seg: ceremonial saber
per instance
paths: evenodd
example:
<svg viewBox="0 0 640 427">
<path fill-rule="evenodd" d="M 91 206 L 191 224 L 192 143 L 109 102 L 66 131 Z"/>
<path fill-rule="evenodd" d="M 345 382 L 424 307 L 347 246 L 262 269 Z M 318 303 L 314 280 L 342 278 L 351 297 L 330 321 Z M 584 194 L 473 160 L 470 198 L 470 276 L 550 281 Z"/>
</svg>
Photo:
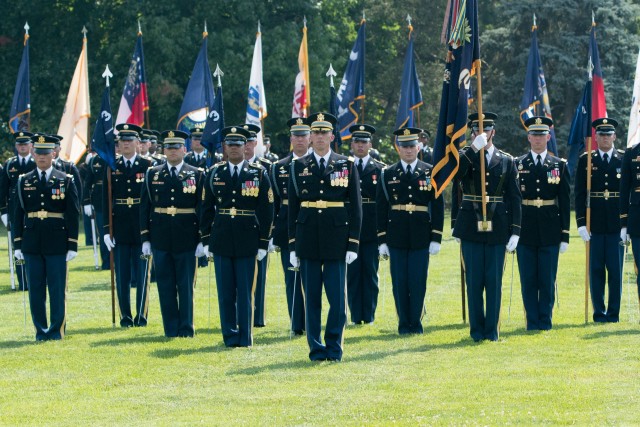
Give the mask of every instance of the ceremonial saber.
<svg viewBox="0 0 640 427">
<path fill-rule="evenodd" d="M 211 265 L 213 261 L 213 257 L 207 257 L 208 261 L 208 329 L 211 329 Z"/>
<path fill-rule="evenodd" d="M 508 317 L 508 323 L 510 323 L 510 319 L 512 300 L 513 287 L 514 277 L 514 270 L 515 256 L 515 252 L 512 252 L 512 269 L 511 273 L 510 294 L 509 302 Z"/>
<path fill-rule="evenodd" d="M 95 270 L 100 270 L 98 252 L 96 240 L 96 232 L 95 211 L 94 213 L 92 209 L 92 214 L 90 218 L 91 223 L 92 237 L 93 250 L 94 260 Z"/>
<path fill-rule="evenodd" d="M 293 333 L 293 320 L 295 305 L 295 299 L 297 279 L 299 268 L 297 267 L 289 267 L 288 270 L 293 271 L 294 271 L 294 278 L 292 294 L 292 304 L 290 320 L 290 328 L 289 332 L 290 340 L 292 339 Z"/>
<path fill-rule="evenodd" d="M 8 252 L 10 271 L 10 276 L 11 290 L 15 290 L 16 289 L 15 284 L 15 280 L 14 273 L 15 275 L 14 260 L 11 233 L 10 228 L 8 223 L 7 230 L 8 248 Z"/>
<path fill-rule="evenodd" d="M 149 261 L 152 256 L 141 254 L 140 258 L 145 260 L 145 265 L 143 281 L 144 282 L 139 285 L 143 285 L 140 306 L 137 313 L 138 317 L 138 321 L 140 321 L 142 311 L 145 299 L 145 292 L 148 286 L 149 273 Z M 145 321 L 147 317 L 145 313 Z"/>
<path fill-rule="evenodd" d="M 17 258 L 14 263 L 19 266 L 20 264 L 24 282 L 26 289 L 30 289 L 29 288 L 28 282 L 24 267 L 25 263 L 24 259 L 19 260 Z M 22 292 L 23 294 L 23 300 L 24 322 L 24 329 L 25 335 L 27 332 L 27 325 L 26 302 L 26 297 L 25 293 L 27 292 L 26 290 Z"/>
<path fill-rule="evenodd" d="M 621 241 L 620 244 L 624 247 L 623 256 L 623 261 L 621 271 L 621 286 L 623 285 L 624 281 L 625 266 L 626 264 L 628 252 L 628 243 Z M 627 282 L 626 286 L 627 290 L 627 308 L 629 312 L 629 321 L 631 322 L 633 319 L 631 310 L 630 279 L 630 275 L 627 274 Z"/>
</svg>

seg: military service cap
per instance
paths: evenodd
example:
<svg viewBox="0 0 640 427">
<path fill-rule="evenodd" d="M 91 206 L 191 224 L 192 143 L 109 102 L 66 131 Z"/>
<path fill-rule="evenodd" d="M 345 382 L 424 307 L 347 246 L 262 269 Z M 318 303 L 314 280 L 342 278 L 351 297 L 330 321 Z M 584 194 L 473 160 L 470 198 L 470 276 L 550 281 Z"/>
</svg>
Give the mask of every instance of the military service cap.
<svg viewBox="0 0 640 427">
<path fill-rule="evenodd" d="M 349 127 L 349 132 L 351 133 L 353 142 L 355 140 L 369 142 L 371 141 L 371 137 L 376 131 L 375 127 L 365 124 L 356 124 Z"/>
<path fill-rule="evenodd" d="M 31 137 L 31 140 L 34 144 L 34 150 L 36 154 L 47 154 L 52 152 L 55 147 L 56 143 L 59 140 L 53 136 L 40 134 L 36 134 Z"/>
<path fill-rule="evenodd" d="M 201 127 L 195 127 L 190 129 L 191 137 L 201 139 L 204 131 L 205 130 Z"/>
<path fill-rule="evenodd" d="M 156 130 L 150 130 L 151 134 L 150 138 L 150 142 L 155 145 L 158 141 L 160 137 L 160 132 Z"/>
<path fill-rule="evenodd" d="M 544 135 L 549 134 L 550 128 L 553 124 L 553 120 L 547 117 L 541 116 L 535 116 L 526 120 L 524 124 L 529 134 L 538 135 Z"/>
<path fill-rule="evenodd" d="M 185 141 L 189 136 L 189 134 L 183 131 L 177 130 L 169 130 L 162 132 L 161 136 L 163 143 L 163 148 L 180 148 L 185 145 Z"/>
<path fill-rule="evenodd" d="M 497 114 L 490 112 L 483 112 L 483 130 L 493 130 L 495 126 L 495 122 L 498 118 Z M 475 131 L 479 130 L 479 116 L 477 112 L 469 115 L 468 117 L 469 123 L 468 121 L 468 126 Z"/>
<path fill-rule="evenodd" d="M 615 120 L 610 118 L 600 118 L 592 121 L 592 126 L 595 130 L 597 134 L 604 134 L 606 135 L 615 134 L 615 130 L 619 123 Z"/>
<path fill-rule="evenodd" d="M 248 131 L 250 135 L 247 137 L 247 141 L 252 141 L 257 140 L 257 134 L 261 131 L 260 127 L 254 124 L 245 124 L 244 123 L 243 128 Z"/>
<path fill-rule="evenodd" d="M 419 137 L 420 138 L 431 138 L 431 136 L 430 131 L 426 129 L 422 129 L 422 132 L 420 132 Z"/>
<path fill-rule="evenodd" d="M 287 121 L 287 125 L 290 129 L 290 133 L 293 135 L 306 135 L 310 133 L 310 127 L 307 118 L 301 117 L 294 117 Z"/>
<path fill-rule="evenodd" d="M 334 127 L 337 122 L 337 118 L 331 114 L 327 113 L 316 113 L 308 117 L 308 122 L 311 123 L 310 127 L 312 131 L 332 131 Z"/>
<path fill-rule="evenodd" d="M 64 138 L 63 136 L 55 134 L 50 134 L 51 137 L 55 138 L 55 144 L 56 146 L 60 146 L 61 142 Z"/>
<path fill-rule="evenodd" d="M 422 131 L 422 129 L 416 128 L 401 128 L 393 132 L 397 137 L 397 146 L 403 146 L 408 147 L 418 145 L 418 136 Z"/>
<path fill-rule="evenodd" d="M 221 134 L 224 139 L 225 145 L 244 145 L 250 136 L 250 132 L 241 126 L 230 126 L 222 129 Z"/>
<path fill-rule="evenodd" d="M 15 139 L 15 143 L 20 144 L 25 144 L 32 143 L 31 137 L 35 136 L 34 135 L 34 134 L 29 132 L 23 131 L 18 131 L 20 132 L 15 132 L 13 135 Z"/>
<path fill-rule="evenodd" d="M 118 132 L 119 140 L 124 141 L 140 139 L 140 135 L 142 132 L 142 128 L 136 125 L 132 124 L 124 123 L 116 125 L 116 129 Z"/>
<path fill-rule="evenodd" d="M 142 129 L 142 131 L 140 135 L 140 138 L 141 142 L 151 142 L 151 139 L 153 135 L 152 131 L 149 129 Z"/>
</svg>

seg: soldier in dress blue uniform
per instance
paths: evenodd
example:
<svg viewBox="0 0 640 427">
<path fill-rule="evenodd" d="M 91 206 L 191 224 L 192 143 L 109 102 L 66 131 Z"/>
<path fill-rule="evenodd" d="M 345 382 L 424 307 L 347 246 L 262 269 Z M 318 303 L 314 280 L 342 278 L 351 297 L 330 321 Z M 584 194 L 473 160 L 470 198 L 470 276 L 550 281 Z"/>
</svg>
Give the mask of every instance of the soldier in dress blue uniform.
<svg viewBox="0 0 640 427">
<path fill-rule="evenodd" d="M 265 306 L 266 292 L 266 285 L 268 265 L 268 254 L 264 258 L 257 263 L 257 272 L 255 296 L 254 327 L 264 327 L 266 324 L 266 310 Z M 254 153 L 257 145 L 258 139 L 257 135 L 261 130 L 259 126 L 252 124 L 244 124 L 243 128 L 249 132 L 244 148 L 244 157 L 248 163 L 259 164 L 263 166 L 269 175 L 272 163 L 265 158 L 259 157 Z"/>
<path fill-rule="evenodd" d="M 588 196 L 586 191 L 587 171 L 587 155 L 583 154 L 579 160 L 576 174 L 575 189 L 576 216 L 579 234 L 585 242 L 590 241 L 589 264 L 591 298 L 594 311 L 592 319 L 596 322 L 618 322 L 622 289 L 622 268 L 624 247 L 621 243 L 619 230 L 620 202 L 619 191 L 624 151 L 615 149 L 614 144 L 616 137 L 615 132 L 618 122 L 610 118 L 601 118 L 593 121 L 598 149 L 591 152 L 592 163 L 591 176 L 591 190 Z M 587 198 L 591 208 L 590 231 L 586 226 L 586 214 Z M 604 302 L 605 284 L 608 279 L 608 305 Z"/>
<path fill-rule="evenodd" d="M 103 214 L 103 207 L 102 203 L 103 195 L 103 184 L 106 173 L 106 163 L 101 157 L 94 153 L 89 160 L 88 165 L 87 172 L 83 181 L 83 210 L 85 215 L 90 217 L 94 214 L 97 230 L 96 237 L 99 241 L 101 261 L 101 270 L 110 270 L 109 251 L 103 240 L 99 237 L 104 227 L 105 216 Z"/>
<path fill-rule="evenodd" d="M 156 130 L 149 130 L 150 134 L 149 138 L 150 140 L 149 150 L 149 154 L 154 161 L 155 165 L 159 165 L 166 162 L 166 157 L 160 152 L 162 148 L 158 146 L 158 140 L 161 134 Z"/>
<path fill-rule="evenodd" d="M 314 361 L 340 361 L 343 353 L 343 333 L 347 318 L 346 307 L 346 265 L 350 264 L 357 258 L 362 216 L 360 189 L 358 174 L 353 158 L 340 155 L 331 151 L 330 146 L 334 138 L 333 129 L 338 119 L 327 113 L 318 113 L 309 117 L 313 153 L 292 161 L 289 182 L 289 238 L 290 260 L 293 267 L 299 267 L 305 296 L 307 342 L 310 348 L 309 358 Z M 329 307 L 323 345 L 321 337 L 322 288 L 324 284 Z"/>
<path fill-rule="evenodd" d="M 194 282 L 196 257 L 204 256 L 203 246 L 200 240 L 199 215 L 199 206 L 202 195 L 202 170 L 187 164 L 183 160 L 185 153 L 185 141 L 189 135 L 185 132 L 176 130 L 162 132 L 163 146 L 168 162 L 147 170 L 141 195 L 140 224 L 143 256 L 149 257 L 152 253 L 155 261 L 158 291 L 165 335 L 169 337 L 192 337 L 194 333 Z"/>
<path fill-rule="evenodd" d="M 150 161 L 151 165 L 153 166 L 157 165 L 155 159 L 151 156 L 150 149 L 151 145 L 151 141 L 154 136 L 153 131 L 149 129 L 142 129 L 140 135 L 140 141 L 138 145 L 137 153 L 138 153 L 140 157 L 144 158 Z"/>
<path fill-rule="evenodd" d="M 12 157 L 5 162 L 2 179 L 0 179 L 0 215 L 3 223 L 7 229 L 13 233 L 11 226 L 17 202 L 16 193 L 18 177 L 35 169 L 37 164 L 31 155 L 33 134 L 25 131 L 13 133 L 15 141 L 15 148 L 18 154 Z M 16 271 L 18 279 L 18 290 L 27 291 L 27 285 L 24 280 L 23 273 L 23 269 L 19 268 Z"/>
<path fill-rule="evenodd" d="M 398 330 L 399 334 L 423 333 L 422 318 L 425 312 L 424 301 L 426 293 L 428 270 L 430 255 L 439 254 L 444 220 L 444 205 L 442 197 L 436 197 L 431 181 L 432 165 L 417 159 L 420 149 L 417 137 L 422 129 L 412 128 L 403 128 L 395 131 L 401 161 L 383 169 L 377 187 L 377 225 L 380 256 L 389 257 L 394 299 L 399 321 Z"/>
<path fill-rule="evenodd" d="M 54 157 L 53 164 L 52 162 L 53 167 L 68 174 L 73 176 L 77 191 L 79 200 L 83 200 L 83 184 L 81 179 L 79 170 L 73 162 L 67 161 L 60 158 L 59 154 L 61 150 L 61 142 L 64 138 L 62 136 L 54 134 L 50 134 L 55 140 L 55 147 L 53 153 Z"/>
<path fill-rule="evenodd" d="M 251 347 L 253 342 L 252 335 L 256 270 L 256 261 L 260 261 L 266 256 L 273 217 L 273 193 L 270 187 L 267 172 L 261 165 L 244 161 L 244 145 L 249 134 L 242 126 L 225 127 L 222 132 L 229 161 L 216 163 L 208 173 L 204 184 L 201 220 L 201 232 L 205 253 L 214 260 L 223 340 L 227 347 Z"/>
<path fill-rule="evenodd" d="M 191 147 L 191 151 L 185 155 L 184 160 L 187 164 L 200 168 L 206 169 L 207 165 L 207 155 L 205 152 L 205 148 L 201 144 L 202 137 L 203 133 L 203 128 L 199 127 L 194 128 L 190 129 Z"/>
<path fill-rule="evenodd" d="M 147 263 L 141 258 L 142 244 L 140 229 L 140 195 L 145 182 L 146 171 L 151 165 L 151 161 L 136 154 L 136 148 L 142 128 L 132 124 L 118 124 L 120 156 L 116 161 L 116 169 L 111 172 L 112 193 L 110 198 L 105 184 L 103 191 L 103 216 L 108 219 L 110 204 L 112 208 L 113 237 L 109 233 L 109 223 L 106 219 L 103 230 L 103 241 L 109 250 L 114 249 L 114 260 L 121 327 L 147 326 L 148 298 Z M 134 283 L 137 285 L 136 300 L 136 317 L 132 316 L 130 300 L 130 290 Z"/>
<path fill-rule="evenodd" d="M 266 133 L 263 137 L 263 143 L 265 148 L 265 152 L 263 157 L 270 161 L 271 163 L 275 163 L 279 160 L 279 156 L 271 151 L 271 136 L 267 134 Z"/>
<path fill-rule="evenodd" d="M 274 205 L 274 225 L 271 242 L 271 248 L 280 250 L 280 254 L 284 275 L 288 309 L 288 313 L 290 317 L 292 332 L 296 335 L 303 335 L 305 328 L 305 313 L 301 279 L 300 275 L 291 267 L 288 240 L 288 184 L 291 166 L 291 162 L 307 154 L 310 141 L 310 128 L 306 118 L 296 117 L 286 122 L 290 129 L 290 142 L 292 149 L 290 154 L 273 165 L 270 172 L 270 176 L 275 198 Z"/>
<path fill-rule="evenodd" d="M 453 227 L 453 236 L 460 241 L 465 270 L 469 311 L 470 335 L 477 342 L 483 340 L 497 341 L 499 337 L 499 322 L 503 267 L 505 256 L 505 249 L 511 253 L 515 250 L 519 240 L 521 217 L 521 195 L 518 185 L 514 159 L 507 153 L 497 149 L 493 142 L 497 114 L 486 112 L 483 118 L 484 133 L 479 134 L 479 125 L 478 114 L 474 113 L 469 116 L 469 126 L 472 130 L 473 143 L 460 151 L 460 163 L 456 178 L 460 183 L 463 193 L 459 207 L 455 213 L 456 217 Z M 486 194 L 486 222 L 482 214 L 481 170 L 480 161 L 485 161 Z M 484 148 L 484 160 L 480 156 L 480 151 Z M 482 298 L 486 292 L 486 308 Z"/>
<path fill-rule="evenodd" d="M 351 135 L 351 147 L 358 172 L 362 203 L 362 224 L 358 257 L 348 268 L 347 287 L 348 304 L 352 323 L 357 324 L 363 323 L 368 324 L 374 322 L 379 290 L 378 281 L 378 269 L 379 265 L 376 223 L 376 188 L 381 175 L 381 171 L 385 164 L 372 158 L 369 154 L 372 144 L 372 136 L 376 131 L 373 126 L 365 124 L 355 124 L 348 129 Z"/>
<path fill-rule="evenodd" d="M 520 189 L 522 196 L 522 230 L 517 249 L 518 263 L 527 330 L 550 330 L 552 326 L 552 313 L 555 296 L 555 285 L 559 254 L 567 251 L 569 240 L 570 206 L 570 188 L 568 171 L 565 160 L 556 157 L 547 151 L 547 143 L 550 138 L 550 127 L 554 122 L 548 117 L 532 117 L 524 121 L 528 131 L 528 138 L 531 148 L 530 152 L 516 159 Z"/>
<path fill-rule="evenodd" d="M 36 334 L 36 341 L 63 339 L 65 333 L 66 311 L 66 289 L 67 263 L 77 256 L 79 220 L 79 201 L 75 184 L 72 176 L 52 167 L 55 137 L 43 135 L 33 136 L 37 169 L 20 176 L 17 185 L 16 209 L 14 219 L 15 230 L 14 241 L 16 259 L 25 262 L 27 279 L 29 284 L 29 303 Z M 47 288 L 49 295 L 50 316 L 48 322 L 46 309 L 47 295 Z"/>
<path fill-rule="evenodd" d="M 418 159 L 433 166 L 433 149 L 428 145 L 431 137 L 430 133 L 427 129 L 422 129 L 418 136 L 418 140 L 420 148 L 418 156 Z"/>
</svg>

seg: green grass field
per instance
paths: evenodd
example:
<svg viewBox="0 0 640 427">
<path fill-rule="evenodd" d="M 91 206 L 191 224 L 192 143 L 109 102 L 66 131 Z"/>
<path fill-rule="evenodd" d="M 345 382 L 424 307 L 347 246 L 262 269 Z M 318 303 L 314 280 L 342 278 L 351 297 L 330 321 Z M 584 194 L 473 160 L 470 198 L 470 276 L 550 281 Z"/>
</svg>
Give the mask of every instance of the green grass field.
<svg viewBox="0 0 640 427">
<path fill-rule="evenodd" d="M 574 231 L 569 251 L 560 257 L 558 282 L 559 304 L 555 307 L 553 331 L 533 334 L 525 331 L 516 259 L 511 293 L 512 257 L 508 256 L 504 275 L 500 342 L 474 343 L 468 336 L 468 325 L 462 324 L 458 254 L 458 246 L 446 230 L 441 253 L 431 260 L 427 293 L 424 336 L 398 337 L 388 262 L 381 263 L 381 292 L 376 324 L 346 327 L 343 363 L 313 363 L 308 360 L 308 349 L 305 337 L 289 338 L 285 295 L 279 258 L 272 255 L 267 285 L 267 327 L 254 330 L 254 346 L 250 349 L 226 349 L 222 343 L 213 270 L 199 268 L 196 291 L 196 337 L 192 339 L 168 339 L 163 336 L 157 291 L 152 283 L 148 327 L 123 330 L 111 326 L 109 272 L 93 270 L 92 248 L 82 247 L 78 258 L 70 264 L 67 335 L 63 341 L 36 344 L 29 314 L 24 327 L 23 293 L 11 291 L 6 256 L 0 263 L 0 364 L 0 423 L 4 425 L 32 424 L 133 425 L 215 424 L 234 425 L 432 425 L 572 424 L 585 425 L 631 425 L 640 423 L 640 336 L 638 298 L 634 276 L 625 280 L 620 324 L 584 324 L 584 246 Z M 3 236 L 0 250 L 6 254 L 6 240 Z M 631 273 L 632 265 L 629 261 L 624 271 Z"/>
</svg>

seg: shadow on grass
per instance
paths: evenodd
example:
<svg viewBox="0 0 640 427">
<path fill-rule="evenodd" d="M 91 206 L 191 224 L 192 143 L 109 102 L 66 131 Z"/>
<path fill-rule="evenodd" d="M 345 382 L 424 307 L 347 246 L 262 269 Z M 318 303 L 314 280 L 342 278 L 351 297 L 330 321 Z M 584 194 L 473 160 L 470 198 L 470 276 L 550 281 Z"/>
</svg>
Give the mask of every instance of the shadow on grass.
<svg viewBox="0 0 640 427">
<path fill-rule="evenodd" d="M 584 330 L 590 328 L 595 328 L 600 325 L 593 323 L 588 323 L 586 324 L 553 324 L 552 329 L 547 331 L 535 330 L 526 330 L 526 328 L 523 324 L 517 327 L 517 328 L 505 333 L 500 335 L 511 336 L 527 336 L 536 335 L 542 333 L 547 333 L 552 332 L 555 330 L 568 330 L 572 329 L 579 330 Z"/>
<path fill-rule="evenodd" d="M 106 326 L 102 327 L 82 328 L 76 329 L 72 326 L 68 327 L 66 334 L 69 335 L 95 335 L 100 334 L 115 333 L 119 331 L 119 328 L 114 328 L 111 326 Z"/>
<path fill-rule="evenodd" d="M 610 337 L 614 336 L 636 335 L 640 335 L 640 329 L 627 329 L 623 330 L 618 330 L 602 331 L 587 335 L 581 338 L 586 340 L 590 340 Z"/>
<path fill-rule="evenodd" d="M 226 349 L 223 345 L 210 345 L 204 347 L 183 349 L 185 348 L 167 349 L 162 349 L 154 350 L 149 353 L 150 356 L 162 359 L 170 359 L 181 356 L 198 354 L 201 353 L 211 353 L 223 351 Z M 173 339 L 179 339 L 178 337 Z"/>
<path fill-rule="evenodd" d="M 37 344 L 34 337 L 29 338 L 31 339 L 27 339 L 20 341 L 14 341 L 16 340 L 8 341 L 4 341 L 0 342 L 0 349 L 16 349 L 28 346 Z"/>
<path fill-rule="evenodd" d="M 3 295 L 13 294 L 20 295 L 20 294 L 17 290 L 18 285 L 16 282 L 16 290 L 13 290 L 9 287 L 0 289 L 0 296 Z"/>
<path fill-rule="evenodd" d="M 169 342 L 173 339 L 160 335 L 146 335 L 142 336 L 136 335 L 131 336 L 95 342 L 90 344 L 90 346 L 95 347 L 107 347 L 123 345 L 139 344 L 160 343 L 164 343 Z"/>
<path fill-rule="evenodd" d="M 82 287 L 72 289 L 73 292 L 84 292 L 105 291 L 109 291 L 110 289 L 110 283 L 106 282 L 96 282 L 98 283 L 93 283 L 80 286 Z"/>
</svg>

